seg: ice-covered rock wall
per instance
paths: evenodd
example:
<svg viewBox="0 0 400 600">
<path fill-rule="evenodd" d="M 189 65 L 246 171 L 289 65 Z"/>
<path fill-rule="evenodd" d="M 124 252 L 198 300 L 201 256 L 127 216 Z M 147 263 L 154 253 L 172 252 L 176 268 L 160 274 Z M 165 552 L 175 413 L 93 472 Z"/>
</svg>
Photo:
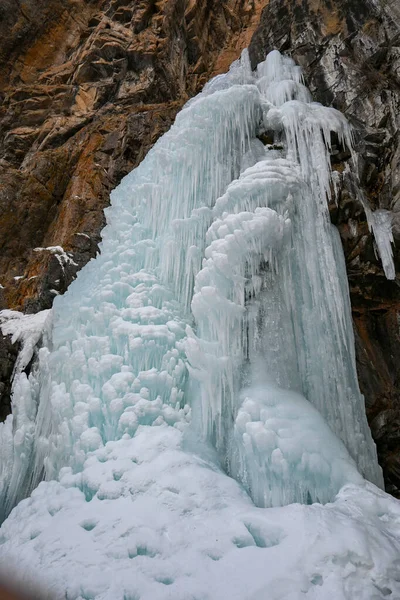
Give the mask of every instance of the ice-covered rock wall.
<svg viewBox="0 0 400 600">
<path fill-rule="evenodd" d="M 352 133 L 339 112 L 312 103 L 295 63 L 273 51 L 253 74 L 246 51 L 227 75 L 215 78 L 178 116 L 173 127 L 113 193 L 99 258 L 88 263 L 65 295 L 55 300 L 51 341 L 40 352 L 38 364 L 29 377 L 20 373 L 14 386 L 14 414 L 1 427 L 0 433 L 7 442 L 1 473 L 3 517 L 25 496 L 1 527 L 0 565 L 17 556 L 26 578 L 51 566 L 53 594 L 70 598 L 181 598 L 220 597 L 250 598 L 280 574 L 273 569 L 249 571 L 237 553 L 248 547 L 277 551 L 256 559 L 277 565 L 297 537 L 302 553 L 312 541 L 293 506 L 273 514 L 252 504 L 243 487 L 259 507 L 332 502 L 342 489 L 337 505 L 318 508 L 328 531 L 339 514 L 352 532 L 346 544 L 319 545 L 308 566 L 272 588 L 280 599 L 287 590 L 314 590 L 324 582 L 326 568 L 315 564 L 332 562 L 334 574 L 323 591 L 339 599 L 347 591 L 386 589 L 397 556 L 396 541 L 387 541 L 387 521 L 397 523 L 395 506 L 362 475 L 379 486 L 383 484 L 357 383 L 347 285 L 341 247 L 327 214 L 327 197 L 330 193 L 329 151 L 331 130 L 349 147 Z M 357 508 L 350 509 L 361 490 L 366 496 L 363 523 L 357 524 Z M 352 578 L 341 581 L 342 554 L 351 558 Z M 375 548 L 361 541 L 365 527 L 379 541 Z M 293 549 L 285 559 L 289 570 L 297 555 Z M 367 581 L 362 567 L 369 561 L 374 565 Z M 230 579 L 240 563 L 237 585 Z M 266 146 L 259 140 L 270 136 L 274 143 Z"/>
</svg>

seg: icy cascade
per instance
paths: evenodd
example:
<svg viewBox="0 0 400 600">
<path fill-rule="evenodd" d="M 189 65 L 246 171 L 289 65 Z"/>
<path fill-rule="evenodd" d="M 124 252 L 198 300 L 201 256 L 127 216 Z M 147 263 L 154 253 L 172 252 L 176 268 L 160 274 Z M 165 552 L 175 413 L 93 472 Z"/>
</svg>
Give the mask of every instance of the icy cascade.
<svg viewBox="0 0 400 600">
<path fill-rule="evenodd" d="M 113 193 L 99 258 L 91 262 L 63 298 L 56 298 L 52 345 L 41 350 L 38 371 L 27 380 L 23 373 L 15 383 L 14 403 L 19 406 L 3 427 L 3 439 L 7 439 L 7 460 L 3 460 L 1 476 L 5 514 L 44 477 L 48 479 L 71 476 L 90 499 L 99 489 L 86 479 L 85 463 L 90 455 L 109 441 L 135 435 L 138 426 L 169 424 L 182 428 L 197 397 L 202 397 L 204 433 L 216 445 L 227 468 L 244 482 L 264 504 L 331 499 L 344 482 L 358 479 L 354 466 L 342 469 L 342 477 L 336 477 L 335 456 L 352 464 L 344 449 L 332 442 L 331 469 L 322 457 L 316 474 L 315 449 L 310 457 L 294 437 L 293 446 L 283 453 L 279 424 L 267 446 L 248 433 L 266 425 L 241 410 L 234 440 L 233 421 L 238 413 L 240 389 L 256 385 L 259 404 L 260 386 L 275 385 L 304 395 L 341 439 L 365 476 L 381 485 L 381 477 L 356 380 L 348 294 L 340 245 L 329 222 L 326 201 L 330 186 L 329 155 L 330 131 L 335 131 L 344 144 L 351 145 L 350 129 L 340 113 L 311 102 L 298 67 L 275 51 L 252 74 L 246 53 L 227 75 L 216 78 L 178 116 L 172 129 L 162 138 L 139 168 L 130 174 Z M 285 151 L 265 148 L 255 136 L 268 129 Z M 327 427 L 304 399 L 303 408 L 312 412 L 309 434 Z M 191 322 L 190 304 L 197 275 L 192 306 L 198 332 L 185 342 L 185 329 Z M 257 474 L 263 493 L 247 479 L 260 460 L 263 464 Z M 185 397 L 187 351 L 192 375 Z M 270 460 L 275 464 L 275 478 L 269 478 Z M 267 373 L 261 382 L 255 371 Z M 198 394 L 195 380 L 202 380 Z M 284 427 L 288 437 L 295 431 Z"/>
<path fill-rule="evenodd" d="M 362 479 L 345 445 L 368 477 L 380 483 L 380 474 L 356 382 L 348 295 L 341 245 L 327 217 L 326 196 L 329 191 L 329 127 L 350 144 L 350 130 L 338 112 L 311 103 L 297 66 L 274 51 L 253 75 L 246 52 L 227 75 L 216 78 L 178 116 L 175 124 L 112 195 L 100 256 L 83 269 L 66 294 L 55 301 L 51 344 L 41 350 L 39 366 L 28 378 L 21 373 L 14 386 L 14 415 L 0 429 L 7 460 L 1 462 L 2 502 L 4 513 L 45 478 L 11 513 L 0 529 L 0 566 L 10 571 L 10 560 L 19 566 L 18 577 L 28 591 L 30 580 L 43 574 L 49 597 L 72 600 L 185 600 L 191 599 L 278 600 L 307 596 L 315 600 L 400 597 L 400 510 L 396 501 Z M 239 482 L 223 473 L 219 462 L 245 486 L 259 506 L 304 502 L 278 508 L 256 508 Z M 273 147 L 265 147 L 256 136 L 267 132 L 276 139 Z M 314 500 L 335 503 L 306 505 Z"/>
<path fill-rule="evenodd" d="M 75 473 L 82 469 L 88 454 L 108 441 L 126 435 L 133 435 L 140 424 L 185 422 L 188 407 L 184 408 L 183 393 L 185 382 L 184 355 L 180 341 L 185 334 L 194 275 L 200 266 L 206 230 L 212 219 L 210 208 L 232 179 L 239 175 L 243 156 L 248 154 L 262 115 L 259 92 L 254 85 L 242 85 L 208 96 L 206 92 L 178 115 L 175 125 L 149 154 L 141 167 L 128 176 L 112 195 L 112 206 L 107 211 L 107 225 L 104 230 L 100 256 L 89 264 L 63 297 L 55 300 L 52 345 L 40 351 L 38 370 L 28 380 L 23 373 L 15 382 L 14 413 L 1 428 L 5 458 L 1 463 L 2 509 L 6 515 L 19 499 L 27 495 L 44 476 L 49 479 L 57 477 L 60 468 L 69 465 Z M 232 69 L 231 79 L 252 80 L 251 70 L 244 64 Z M 88 496 L 94 492 L 88 484 Z"/>
</svg>

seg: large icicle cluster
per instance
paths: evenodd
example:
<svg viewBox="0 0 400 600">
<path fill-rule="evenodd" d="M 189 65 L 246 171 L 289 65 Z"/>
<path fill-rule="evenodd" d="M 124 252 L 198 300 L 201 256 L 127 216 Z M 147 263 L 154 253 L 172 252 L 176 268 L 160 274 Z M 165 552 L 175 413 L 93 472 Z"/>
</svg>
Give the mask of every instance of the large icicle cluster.
<svg viewBox="0 0 400 600">
<path fill-rule="evenodd" d="M 112 206 L 107 211 L 107 225 L 104 230 L 100 256 L 89 264 L 63 297 L 56 299 L 51 352 L 47 347 L 41 350 L 37 376 L 32 375 L 29 383 L 23 373 L 17 382 L 14 403 L 25 407 L 23 412 L 17 410 L 0 429 L 2 438 L 7 440 L 7 459 L 1 472 L 2 506 L 3 515 L 38 484 L 44 473 L 47 479 L 56 478 L 61 468 L 68 466 L 75 472 L 81 470 L 89 452 L 125 434 L 133 435 L 140 424 L 185 422 L 189 408 L 184 406 L 185 369 L 180 341 L 184 336 L 194 276 L 200 263 L 206 230 L 211 218 L 209 209 L 231 180 L 239 175 L 242 157 L 248 152 L 262 115 L 258 90 L 253 86 L 244 86 L 213 95 L 199 98 L 195 107 L 180 112 L 173 128 L 149 154 L 141 169 L 133 172 L 112 195 Z M 30 416 L 28 429 L 24 417 L 27 412 Z M 32 414 L 36 417 L 33 429 Z"/>
<path fill-rule="evenodd" d="M 17 564 L 26 589 L 34 578 L 41 577 L 51 598 L 114 600 L 200 599 L 277 600 L 306 596 L 313 599 L 400 596 L 400 510 L 397 502 L 363 478 L 383 484 L 357 384 L 347 283 L 340 241 L 329 221 L 326 202 L 330 189 L 329 146 L 332 129 L 345 144 L 351 144 L 350 128 L 339 112 L 312 103 L 298 67 L 275 51 L 252 73 L 246 51 L 225 76 L 218 76 L 180 112 L 173 127 L 113 193 L 99 256 L 85 267 L 65 295 L 55 300 L 51 341 L 39 351 L 39 362 L 28 378 L 22 372 L 15 381 L 12 416 L 0 428 L 7 458 L 0 473 L 3 517 L 19 502 L 0 529 L 0 568 Z M 274 145 L 263 146 L 266 135 L 274 138 Z"/>
<path fill-rule="evenodd" d="M 393 250 L 391 245 L 394 241 L 392 230 L 392 226 L 393 214 L 389 211 L 383 209 L 379 209 L 374 212 L 370 211 L 367 213 L 369 216 L 369 224 L 370 228 L 373 232 L 377 249 L 377 253 L 381 260 L 386 278 L 390 280 L 394 280 L 396 276 L 393 258 Z"/>
</svg>

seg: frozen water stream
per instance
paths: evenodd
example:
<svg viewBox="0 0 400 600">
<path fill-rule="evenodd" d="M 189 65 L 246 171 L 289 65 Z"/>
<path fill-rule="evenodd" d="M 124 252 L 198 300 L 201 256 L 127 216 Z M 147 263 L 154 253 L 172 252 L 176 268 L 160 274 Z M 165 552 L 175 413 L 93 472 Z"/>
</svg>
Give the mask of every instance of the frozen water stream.
<svg viewBox="0 0 400 600">
<path fill-rule="evenodd" d="M 100 255 L 82 270 L 65 295 L 55 299 L 52 331 L 32 375 L 19 374 L 14 384 L 13 413 L 1 427 L 1 508 L 6 519 L 0 531 L 0 566 L 17 563 L 27 586 L 33 577 L 42 577 L 52 597 L 82 600 L 233 599 L 366 598 L 400 597 L 400 504 L 379 489 L 383 484 L 357 381 L 347 280 L 340 240 L 329 220 L 327 204 L 331 184 L 329 156 L 330 135 L 333 130 L 344 145 L 351 146 L 351 130 L 341 113 L 312 102 L 298 66 L 275 51 L 252 73 L 246 51 L 226 75 L 217 77 L 180 112 L 173 127 L 112 194 Z M 386 265 L 390 260 L 387 221 L 379 220 Z M 258 138 L 266 131 L 277 143 L 265 147 Z"/>
</svg>

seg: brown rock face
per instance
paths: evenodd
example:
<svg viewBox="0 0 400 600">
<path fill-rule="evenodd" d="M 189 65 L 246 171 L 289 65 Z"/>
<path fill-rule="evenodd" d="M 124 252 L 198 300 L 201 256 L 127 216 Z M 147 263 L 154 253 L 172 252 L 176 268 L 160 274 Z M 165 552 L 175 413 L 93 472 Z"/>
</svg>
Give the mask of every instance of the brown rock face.
<svg viewBox="0 0 400 600">
<path fill-rule="evenodd" d="M 31 312 L 50 307 L 55 294 L 64 292 L 79 268 L 95 254 L 104 222 L 103 209 L 108 203 L 110 190 L 118 184 L 121 178 L 140 162 L 157 138 L 169 128 L 178 110 L 187 99 L 195 94 L 214 73 L 223 71 L 248 43 L 265 0 L 229 0 L 211 7 L 209 0 L 140 0 L 5 0 L 0 9 L 0 94 L 3 101 L 0 110 L 0 281 L 3 286 L 1 305 Z M 34 249 L 61 246 L 72 259 L 63 263 L 58 255 L 45 250 Z"/>
<path fill-rule="evenodd" d="M 373 208 L 393 210 L 395 239 L 400 241 L 400 147 L 399 143 L 400 87 L 400 12 L 396 0 L 229 0 L 222 2 L 199 0 L 1 0 L 0 13 L 0 279 L 0 306 L 32 312 L 51 306 L 54 296 L 65 291 L 77 272 L 96 253 L 110 191 L 141 160 L 160 135 L 169 128 L 182 104 L 199 90 L 212 75 L 223 72 L 248 44 L 254 65 L 275 47 L 292 55 L 302 67 L 315 99 L 342 110 L 355 126 L 359 176 L 365 194 Z M 333 165 L 339 183 L 337 204 L 331 207 L 332 220 L 340 230 L 346 257 L 354 320 L 359 379 L 389 490 L 400 489 L 400 360 L 399 327 L 400 291 L 397 282 L 386 281 L 358 194 L 355 179 L 346 168 L 347 155 L 334 142 Z M 6 340 L 0 347 L 0 389 L 3 417 L 9 411 L 9 382 L 15 350 Z M 400 254 L 395 250 L 395 267 L 400 268 Z"/>
</svg>

